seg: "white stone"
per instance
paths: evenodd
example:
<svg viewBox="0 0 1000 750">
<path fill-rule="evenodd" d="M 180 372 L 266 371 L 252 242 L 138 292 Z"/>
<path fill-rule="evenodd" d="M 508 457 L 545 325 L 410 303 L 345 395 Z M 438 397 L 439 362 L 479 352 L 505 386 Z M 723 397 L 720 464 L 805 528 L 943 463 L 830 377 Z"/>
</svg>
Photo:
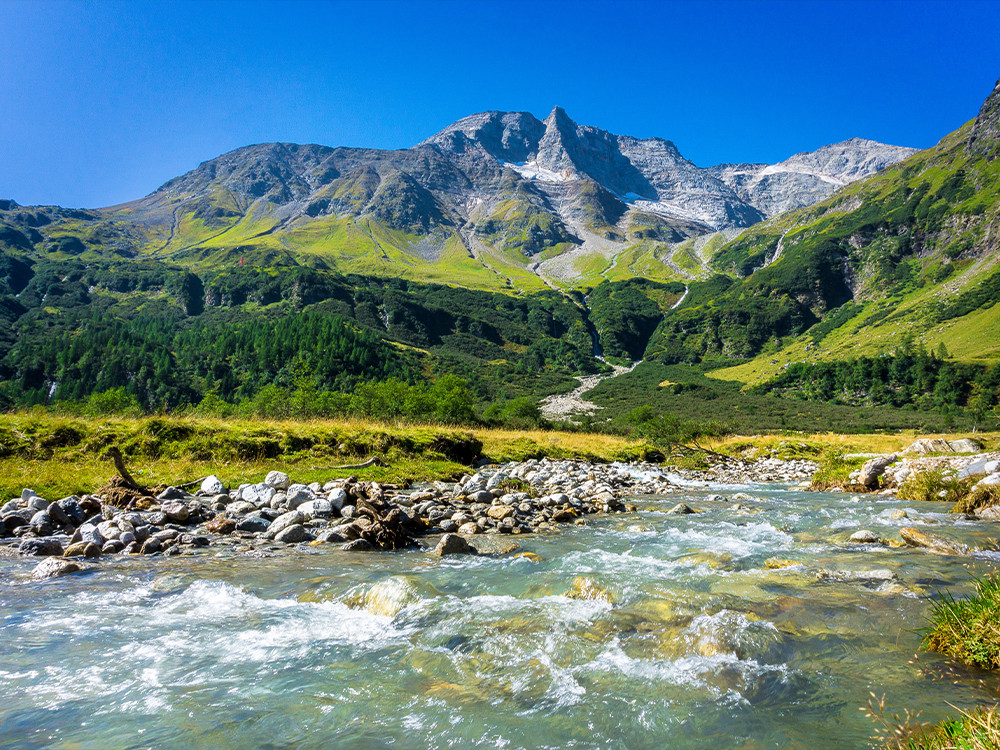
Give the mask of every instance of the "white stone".
<svg viewBox="0 0 1000 750">
<path fill-rule="evenodd" d="M 210 475 L 203 480 L 200 489 L 205 494 L 211 496 L 222 494 L 225 492 L 225 487 L 222 481 L 215 475 Z"/>
<path fill-rule="evenodd" d="M 286 473 L 278 471 L 271 471 L 265 476 L 264 484 L 276 490 L 284 490 L 288 489 L 290 482 L 289 476 Z"/>
</svg>

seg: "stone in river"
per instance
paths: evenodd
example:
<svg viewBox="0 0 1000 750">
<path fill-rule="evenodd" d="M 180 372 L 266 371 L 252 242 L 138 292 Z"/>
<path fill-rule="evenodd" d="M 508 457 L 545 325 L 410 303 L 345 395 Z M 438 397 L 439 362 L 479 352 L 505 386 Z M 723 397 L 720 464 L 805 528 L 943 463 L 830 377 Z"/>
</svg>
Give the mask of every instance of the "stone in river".
<svg viewBox="0 0 1000 750">
<path fill-rule="evenodd" d="M 140 550 L 141 554 L 147 555 L 156 553 L 162 551 L 162 544 L 160 540 L 152 536 L 143 543 Z"/>
<path fill-rule="evenodd" d="M 29 538 L 22 541 L 18 548 L 18 552 L 23 555 L 30 556 L 62 556 L 63 552 L 63 548 L 59 541 L 55 539 L 42 537 L 43 538 Z"/>
<path fill-rule="evenodd" d="M 696 512 L 691 508 L 687 505 L 683 503 L 679 503 L 673 507 L 665 512 L 668 514 L 692 514 Z"/>
<path fill-rule="evenodd" d="M 68 546 L 63 553 L 63 558 L 84 557 L 88 559 L 93 559 L 101 556 L 101 548 L 97 545 L 91 542 L 78 542 Z"/>
<path fill-rule="evenodd" d="M 900 535 L 908 546 L 923 548 L 935 553 L 951 555 L 966 555 L 969 549 L 964 545 L 951 542 L 941 537 L 923 532 L 911 527 L 900 528 Z"/>
<path fill-rule="evenodd" d="M 305 541 L 310 536 L 304 527 L 299 524 L 293 524 L 279 531 L 274 537 L 275 541 L 288 544 L 293 544 Z"/>
<path fill-rule="evenodd" d="M 469 543 L 465 538 L 458 534 L 450 533 L 446 533 L 441 539 L 438 544 L 431 552 L 438 556 L 454 555 L 459 554 L 476 554 L 476 550 Z"/>
<path fill-rule="evenodd" d="M 374 551 L 375 547 L 371 543 L 364 539 L 356 539 L 341 546 L 341 550 L 353 552 L 358 551 Z"/>
<path fill-rule="evenodd" d="M 31 577 L 36 580 L 41 580 L 64 575 L 81 571 L 82 567 L 77 563 L 60 558 L 50 557 L 37 565 L 31 573 Z"/>
<path fill-rule="evenodd" d="M 565 509 L 561 509 L 553 513 L 552 520 L 556 522 L 567 522 L 571 521 L 577 517 L 576 511 L 570 508 Z"/>
<path fill-rule="evenodd" d="M 266 518 L 258 516 L 248 516 L 236 523 L 235 530 L 243 532 L 260 533 L 266 532 L 271 524 Z"/>
<path fill-rule="evenodd" d="M 187 505 L 181 502 L 164 502 L 161 506 L 161 512 L 165 514 L 168 519 L 179 523 L 183 523 L 187 521 L 191 515 Z"/>
<path fill-rule="evenodd" d="M 267 531 L 268 536 L 275 538 L 281 531 L 294 525 L 300 525 L 304 523 L 308 520 L 306 516 L 297 510 L 293 510 L 283 514 L 274 520 Z"/>
<path fill-rule="evenodd" d="M 849 542 L 864 544 L 876 544 L 880 543 L 880 538 L 875 534 L 869 530 L 859 530 L 851 535 L 849 538 Z"/>
</svg>

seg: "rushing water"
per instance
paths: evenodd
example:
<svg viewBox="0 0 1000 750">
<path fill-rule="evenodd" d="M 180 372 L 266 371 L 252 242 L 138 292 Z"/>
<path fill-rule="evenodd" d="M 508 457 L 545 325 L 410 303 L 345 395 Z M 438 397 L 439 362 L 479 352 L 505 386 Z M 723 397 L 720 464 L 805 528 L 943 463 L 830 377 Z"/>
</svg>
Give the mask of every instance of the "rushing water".
<svg viewBox="0 0 1000 750">
<path fill-rule="evenodd" d="M 105 558 L 91 573 L 41 582 L 26 580 L 34 561 L 0 558 L 0 747 L 113 748 L 177 747 L 354 748 L 665 748 L 864 747 L 874 727 L 859 710 L 872 691 L 931 720 L 986 698 L 974 673 L 941 674 L 946 661 L 930 653 L 913 659 L 932 595 L 941 590 L 966 594 L 971 575 L 993 568 L 990 557 L 950 558 L 912 550 L 866 549 L 843 541 L 860 527 L 897 539 L 899 526 L 912 525 L 970 544 L 985 545 L 991 527 L 950 517 L 942 505 L 754 487 L 741 512 L 734 502 L 709 502 L 704 488 L 665 498 L 641 498 L 635 514 L 592 519 L 586 527 L 565 527 L 559 534 L 516 537 L 523 550 L 540 556 L 434 558 L 422 552 L 354 553 L 311 547 L 261 560 L 208 550 L 195 556 L 165 559 Z M 664 511 L 681 499 L 705 513 L 681 517 Z M 764 567 L 771 556 L 796 560 L 804 566 L 777 570 Z M 818 570 L 851 572 L 821 581 Z M 895 509 L 906 509 L 909 519 L 892 520 Z"/>
</svg>

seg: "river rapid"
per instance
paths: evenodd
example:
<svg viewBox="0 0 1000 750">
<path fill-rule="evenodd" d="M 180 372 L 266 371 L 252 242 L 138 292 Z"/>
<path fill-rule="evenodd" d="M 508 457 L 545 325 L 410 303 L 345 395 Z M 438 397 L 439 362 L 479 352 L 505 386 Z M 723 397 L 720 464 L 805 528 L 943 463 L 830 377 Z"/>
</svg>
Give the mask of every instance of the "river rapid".
<svg viewBox="0 0 1000 750">
<path fill-rule="evenodd" d="M 304 545 L 259 558 L 214 548 L 175 558 L 116 557 L 85 573 L 35 583 L 27 578 L 37 559 L 0 559 L 0 748 L 223 748 L 669 748 L 866 747 L 874 727 L 860 710 L 871 692 L 886 696 L 890 707 L 916 709 L 931 721 L 987 699 L 976 674 L 949 670 L 942 656 L 917 652 L 932 595 L 969 593 L 971 576 L 994 569 L 992 553 L 950 558 L 916 549 L 847 544 L 848 535 L 862 528 L 896 540 L 900 526 L 914 526 L 969 545 L 987 545 L 996 527 L 948 515 L 943 504 L 914 504 L 888 498 L 796 491 L 776 485 L 698 486 L 668 496 L 635 498 L 636 513 L 588 518 L 587 526 L 566 526 L 557 533 L 517 536 L 520 551 L 503 556 L 433 557 L 422 551 L 353 553 Z M 666 514 L 679 500 L 702 512 L 691 515 Z M 801 563 L 777 570 L 765 566 L 770 557 Z"/>
</svg>

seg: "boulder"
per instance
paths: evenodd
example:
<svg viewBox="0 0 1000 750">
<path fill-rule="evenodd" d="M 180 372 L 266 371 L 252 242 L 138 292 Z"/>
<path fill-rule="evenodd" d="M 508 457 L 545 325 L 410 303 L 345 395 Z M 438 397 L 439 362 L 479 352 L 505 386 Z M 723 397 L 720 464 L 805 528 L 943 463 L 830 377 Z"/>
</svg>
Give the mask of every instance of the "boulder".
<svg viewBox="0 0 1000 750">
<path fill-rule="evenodd" d="M 63 552 L 63 548 L 60 542 L 56 539 L 48 537 L 34 537 L 24 539 L 18 547 L 18 551 L 21 555 L 32 556 L 62 556 Z"/>
<path fill-rule="evenodd" d="M 304 523 L 308 520 L 306 516 L 297 510 L 294 510 L 283 514 L 274 520 L 268 528 L 267 533 L 271 538 L 275 538 L 277 534 L 294 525 L 300 525 Z"/>
<path fill-rule="evenodd" d="M 432 551 L 432 553 L 438 556 L 465 554 L 476 554 L 476 551 L 465 538 L 458 534 L 452 533 L 446 533 Z"/>
<path fill-rule="evenodd" d="M 236 521 L 221 515 L 206 524 L 206 529 L 210 532 L 217 534 L 230 534 L 236 529 Z"/>
<path fill-rule="evenodd" d="M 271 522 L 260 516 L 247 516 L 236 523 L 235 528 L 236 531 L 253 533 L 263 533 L 267 531 L 271 524 Z"/>
<path fill-rule="evenodd" d="M 179 523 L 185 523 L 190 518 L 190 510 L 185 503 L 177 501 L 165 502 L 161 504 L 161 512 L 170 520 Z"/>
<path fill-rule="evenodd" d="M 312 500 L 314 495 L 311 489 L 305 485 L 299 484 L 293 484 L 286 489 L 286 501 L 289 507 L 293 509 L 297 508 L 301 505 Z"/>
<path fill-rule="evenodd" d="M 988 475 L 977 483 L 974 488 L 994 486 L 1000 485 L 1000 472 L 999 472 Z"/>
<path fill-rule="evenodd" d="M 225 487 L 222 481 L 215 475 L 210 475 L 201 482 L 200 491 L 204 494 L 210 496 L 215 496 L 225 493 Z"/>
<path fill-rule="evenodd" d="M 984 448 L 977 440 L 969 438 L 965 438 L 947 442 L 952 452 L 959 453 L 978 453 Z"/>
<path fill-rule="evenodd" d="M 371 543 L 364 539 L 356 539 L 341 546 L 341 550 L 350 552 L 361 551 L 374 551 L 376 548 Z"/>
<path fill-rule="evenodd" d="M 336 510 L 339 511 L 349 502 L 348 493 L 342 488 L 335 488 L 330 490 L 327 496 L 327 499 Z"/>
<path fill-rule="evenodd" d="M 900 529 L 900 535 L 908 546 L 926 549 L 937 554 L 956 555 L 963 555 L 968 553 L 968 548 L 964 545 L 952 542 L 936 535 L 928 534 L 912 527 L 905 527 Z"/>
<path fill-rule="evenodd" d="M 859 530 L 851 535 L 848 541 L 853 543 L 866 544 L 877 544 L 881 541 L 879 537 L 869 530 Z"/>
<path fill-rule="evenodd" d="M 890 454 L 871 459 L 863 464 L 859 478 L 859 482 L 866 487 L 870 489 L 877 489 L 879 485 L 879 479 L 885 472 L 886 468 L 897 460 L 897 454 Z"/>
<path fill-rule="evenodd" d="M 293 544 L 305 541 L 310 537 L 304 526 L 298 524 L 294 524 L 284 528 L 273 536 L 276 542 L 288 544 Z"/>
<path fill-rule="evenodd" d="M 679 503 L 667 511 L 665 512 L 668 514 L 692 514 L 696 512 L 691 508 L 687 505 L 683 503 Z"/>
<path fill-rule="evenodd" d="M 311 518 L 331 518 L 334 513 L 333 504 L 325 498 L 318 498 L 304 503 L 298 506 L 298 510 Z"/>
<path fill-rule="evenodd" d="M 271 471 L 266 476 L 264 482 L 265 485 L 275 490 L 285 490 L 289 488 L 290 484 L 289 476 L 285 473 L 280 471 Z"/>
<path fill-rule="evenodd" d="M 41 580 L 65 575 L 81 571 L 82 567 L 77 563 L 60 558 L 50 557 L 37 565 L 32 571 L 31 578 L 35 580 Z"/>
<path fill-rule="evenodd" d="M 101 556 L 101 547 L 91 542 L 78 542 L 67 546 L 63 554 L 63 558 L 84 557 L 88 559 L 93 559 Z"/>
</svg>

